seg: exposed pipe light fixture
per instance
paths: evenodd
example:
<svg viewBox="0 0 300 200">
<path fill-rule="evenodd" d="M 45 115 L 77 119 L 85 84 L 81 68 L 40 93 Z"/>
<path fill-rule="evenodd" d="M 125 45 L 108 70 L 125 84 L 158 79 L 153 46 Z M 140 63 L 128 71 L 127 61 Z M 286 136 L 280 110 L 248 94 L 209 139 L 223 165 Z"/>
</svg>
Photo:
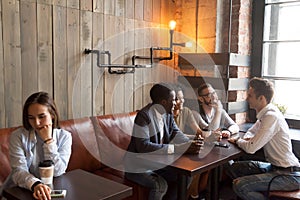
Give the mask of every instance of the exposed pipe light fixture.
<svg viewBox="0 0 300 200">
<path fill-rule="evenodd" d="M 173 46 L 189 47 L 193 47 L 191 42 L 181 43 L 177 43 L 173 42 L 173 38 L 174 32 L 176 25 L 176 21 L 172 20 L 169 22 L 169 26 L 170 42 L 169 47 L 152 47 L 148 50 L 150 50 L 150 56 L 142 56 L 134 55 L 132 58 L 132 65 L 116 64 L 112 64 L 111 61 L 111 53 L 108 51 L 103 51 L 87 49 L 84 50 L 84 53 L 87 54 L 93 53 L 97 55 L 97 66 L 101 68 L 108 68 L 108 72 L 111 74 L 117 74 L 134 73 L 136 68 L 148 68 L 152 67 L 154 62 L 157 61 L 168 60 L 172 60 L 173 58 Z M 163 57 L 154 57 L 154 51 L 169 51 L 169 56 Z M 142 65 L 138 64 L 134 64 L 136 59 L 145 59 L 150 60 L 150 64 L 146 64 Z M 106 64 L 101 64 L 100 58 L 100 54 L 104 54 L 108 56 L 108 63 Z M 112 69 L 115 68 L 120 68 L 116 70 Z M 124 69 L 119 69 L 122 68 Z"/>
</svg>

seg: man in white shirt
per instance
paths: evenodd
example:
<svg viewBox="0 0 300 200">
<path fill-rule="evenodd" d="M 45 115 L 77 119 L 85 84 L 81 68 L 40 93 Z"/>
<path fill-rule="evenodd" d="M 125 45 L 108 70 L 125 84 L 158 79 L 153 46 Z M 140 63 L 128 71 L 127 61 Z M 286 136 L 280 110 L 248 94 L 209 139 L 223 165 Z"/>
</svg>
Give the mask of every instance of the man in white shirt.
<svg viewBox="0 0 300 200">
<path fill-rule="evenodd" d="M 234 122 L 223 108 L 223 107 L 214 88 L 210 84 L 206 83 L 201 84 L 198 89 L 199 112 L 194 111 L 194 116 L 196 120 L 196 121 L 202 130 L 204 129 L 208 129 L 214 131 L 215 131 L 221 128 L 222 129 L 227 129 L 227 131 L 223 131 L 222 133 L 223 137 L 229 137 L 231 132 L 232 134 L 239 132 L 239 126 Z"/>
<path fill-rule="evenodd" d="M 243 138 L 233 138 L 229 139 L 230 142 L 235 143 L 247 153 L 253 154 L 262 148 L 265 154 L 266 162 L 256 161 L 245 161 L 235 162 L 228 167 L 228 173 L 233 179 L 233 189 L 238 196 L 243 199 L 266 199 L 262 192 L 268 190 L 268 184 L 273 177 L 279 174 L 290 173 L 290 172 L 299 171 L 300 167 L 299 161 L 292 151 L 292 147 L 291 140 L 289 136 L 289 128 L 282 114 L 271 102 L 274 92 L 272 83 L 266 80 L 259 78 L 254 78 L 250 80 L 247 100 L 251 109 L 255 109 L 257 114 L 257 121 L 246 133 Z M 271 190 L 282 190 L 291 191 L 299 188 L 300 179 L 296 177 L 285 177 L 276 178 L 272 184 Z"/>
</svg>

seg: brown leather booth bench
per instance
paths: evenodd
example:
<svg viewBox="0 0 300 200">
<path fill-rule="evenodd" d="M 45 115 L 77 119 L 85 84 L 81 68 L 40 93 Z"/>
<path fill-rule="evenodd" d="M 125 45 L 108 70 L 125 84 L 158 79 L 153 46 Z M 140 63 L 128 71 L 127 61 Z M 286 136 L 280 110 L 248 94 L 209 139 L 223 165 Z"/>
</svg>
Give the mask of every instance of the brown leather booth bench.
<svg viewBox="0 0 300 200">
<path fill-rule="evenodd" d="M 125 179 L 124 174 L 123 158 L 130 141 L 136 112 L 129 113 L 117 114 L 110 115 L 96 116 L 60 121 L 60 127 L 72 133 L 72 152 L 67 171 L 70 171 L 76 169 L 81 169 L 132 187 L 133 189 L 133 195 L 125 199 L 147 199 L 148 191 L 144 188 L 130 181 Z M 17 127 L 0 129 L 0 186 L 2 185 L 11 170 L 9 162 L 9 136 Z"/>
</svg>

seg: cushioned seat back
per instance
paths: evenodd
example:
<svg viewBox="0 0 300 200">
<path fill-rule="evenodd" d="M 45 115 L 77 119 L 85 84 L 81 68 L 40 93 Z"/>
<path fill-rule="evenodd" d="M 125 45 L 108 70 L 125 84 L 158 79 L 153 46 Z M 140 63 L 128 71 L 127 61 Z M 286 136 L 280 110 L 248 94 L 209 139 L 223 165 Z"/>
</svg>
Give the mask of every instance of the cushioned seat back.
<svg viewBox="0 0 300 200">
<path fill-rule="evenodd" d="M 9 159 L 9 139 L 10 135 L 14 130 L 18 128 L 19 127 L 15 127 L 13 128 L 6 128 L 0 129 L 0 186 L 1 186 L 9 174 L 11 170 Z"/>
<path fill-rule="evenodd" d="M 61 128 L 66 130 L 72 133 L 72 152 L 71 156 L 67 170 L 68 171 L 75 169 L 81 169 L 92 172 L 96 170 L 101 168 L 101 163 L 99 157 L 98 145 L 96 141 L 94 127 L 92 121 L 89 117 L 84 118 L 61 121 L 60 124 Z"/>
<path fill-rule="evenodd" d="M 95 122 L 96 136 L 99 148 L 100 156 L 102 164 L 104 164 L 112 168 L 120 170 L 120 165 L 122 168 L 124 154 L 125 154 L 128 146 L 130 142 L 134 121 L 135 115 L 136 117 L 136 112 L 132 112 L 125 114 L 118 114 L 110 115 L 98 116 L 94 118 Z"/>
</svg>

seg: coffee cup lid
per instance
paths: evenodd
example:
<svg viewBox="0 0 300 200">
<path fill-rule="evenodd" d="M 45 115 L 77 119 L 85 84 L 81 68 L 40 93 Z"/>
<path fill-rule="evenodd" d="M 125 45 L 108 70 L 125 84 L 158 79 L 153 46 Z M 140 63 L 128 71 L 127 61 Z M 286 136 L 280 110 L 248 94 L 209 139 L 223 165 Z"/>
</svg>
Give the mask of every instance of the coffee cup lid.
<svg viewBox="0 0 300 200">
<path fill-rule="evenodd" d="M 44 161 L 39 163 L 39 167 L 48 167 L 53 165 L 55 163 L 51 160 L 44 160 Z"/>
</svg>

